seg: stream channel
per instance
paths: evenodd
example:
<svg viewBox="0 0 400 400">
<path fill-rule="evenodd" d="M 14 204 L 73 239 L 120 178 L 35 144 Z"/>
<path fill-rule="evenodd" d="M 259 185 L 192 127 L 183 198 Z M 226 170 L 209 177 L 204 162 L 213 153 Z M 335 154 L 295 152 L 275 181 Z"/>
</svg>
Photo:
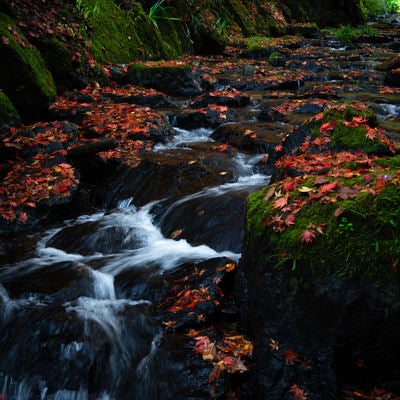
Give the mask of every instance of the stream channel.
<svg viewBox="0 0 400 400">
<path fill-rule="evenodd" d="M 320 111 L 332 101 L 356 101 L 361 98 L 372 106 L 382 120 L 398 121 L 399 95 L 387 99 L 376 88 L 383 85 L 383 74 L 372 69 L 379 63 L 396 54 L 393 26 L 399 22 L 392 22 L 392 26 L 380 24 L 382 43 L 358 43 L 350 48 L 339 42 L 320 38 L 298 39 L 282 44 L 281 51 L 286 57 L 286 67 L 272 68 L 260 54 L 247 58 L 229 58 L 229 70 L 216 75 L 215 88 L 236 88 L 252 97 L 249 105 L 233 111 L 232 123 L 241 125 L 246 133 L 255 132 L 258 139 L 248 145 L 237 146 L 223 167 L 216 170 L 220 177 L 213 186 L 200 187 L 197 191 L 169 198 L 156 198 L 138 205 L 135 196 L 125 196 L 123 190 L 108 193 L 108 207 L 63 222 L 22 237 L 31 244 L 16 261 L 2 266 L 0 270 L 0 392 L 6 400 L 84 400 L 88 399 L 119 400 L 203 399 L 210 398 L 208 378 L 212 366 L 193 352 L 193 341 L 167 321 L 175 318 L 158 307 L 174 283 L 184 279 L 188 272 L 239 261 L 244 235 L 245 199 L 248 194 L 268 184 L 270 176 L 267 168 L 260 167 L 269 149 L 279 144 L 281 139 L 303 120 Z M 209 127 L 187 130 L 175 126 L 175 135 L 171 140 L 156 146 L 153 152 L 178 157 L 183 153 L 192 154 L 193 164 L 201 162 L 199 149 L 217 147 L 228 140 L 215 141 L 211 137 L 215 129 Z M 179 220 L 195 221 L 202 216 L 205 220 L 188 234 L 188 239 L 180 237 Z M 285 115 L 281 106 L 298 99 L 298 109 Z M 223 71 L 224 58 L 216 58 L 209 63 Z M 146 185 L 147 191 L 160 182 L 150 176 Z M 185 178 L 196 180 L 200 178 L 194 175 Z M 222 399 L 224 391 L 216 388 Z M 211 157 L 203 162 L 213 164 Z M 263 80 L 266 75 L 275 79 Z M 235 146 L 233 138 L 229 144 Z"/>
</svg>

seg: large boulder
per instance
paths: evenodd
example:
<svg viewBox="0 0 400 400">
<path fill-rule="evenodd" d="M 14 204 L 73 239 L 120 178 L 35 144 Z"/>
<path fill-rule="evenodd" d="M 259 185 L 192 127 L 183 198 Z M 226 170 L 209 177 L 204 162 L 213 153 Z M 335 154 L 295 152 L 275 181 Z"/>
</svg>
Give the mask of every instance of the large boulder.
<svg viewBox="0 0 400 400">
<path fill-rule="evenodd" d="M 191 66 L 187 65 L 150 65 L 138 63 L 130 65 L 127 72 L 126 79 L 128 83 L 134 84 L 162 91 L 170 95 L 187 97 L 199 95 L 201 92 L 200 81 L 199 76 L 192 72 Z"/>
<path fill-rule="evenodd" d="M 0 91 L 0 133 L 2 128 L 2 127 L 7 124 L 7 126 L 12 125 L 18 124 L 20 119 L 19 115 L 17 111 L 12 103 L 5 93 L 4 93 Z"/>
<path fill-rule="evenodd" d="M 17 27 L 11 18 L 4 14 L 0 14 L 0 34 L 1 38 L 0 45 L 0 86 L 11 100 L 18 111 L 22 119 L 29 121 L 41 118 L 47 113 L 48 106 L 54 98 L 56 94 L 56 89 L 51 74 L 46 68 L 45 63 L 37 49 L 32 46 Z"/>
<path fill-rule="evenodd" d="M 252 395 L 256 398 L 287 399 L 296 394 L 306 396 L 295 398 L 336 399 L 341 387 L 356 387 L 362 382 L 368 382 L 368 388 L 383 387 L 394 390 L 393 378 L 399 371 L 398 365 L 400 328 L 400 294 L 397 267 L 399 256 L 399 216 L 398 156 L 381 159 L 372 163 L 367 157 L 346 152 L 335 155 L 319 156 L 321 161 L 335 158 L 335 165 L 331 170 L 320 175 L 302 175 L 286 179 L 249 196 L 246 237 L 238 272 L 238 298 L 241 304 L 243 322 L 254 342 L 257 370 L 253 377 Z"/>
</svg>

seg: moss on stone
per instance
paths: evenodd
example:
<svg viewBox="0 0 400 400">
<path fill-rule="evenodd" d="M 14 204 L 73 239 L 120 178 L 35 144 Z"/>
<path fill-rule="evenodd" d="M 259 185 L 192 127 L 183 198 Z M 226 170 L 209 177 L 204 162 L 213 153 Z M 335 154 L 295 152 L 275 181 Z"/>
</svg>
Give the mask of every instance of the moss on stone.
<svg viewBox="0 0 400 400">
<path fill-rule="evenodd" d="M 1 91 L 0 92 L 0 125 L 7 123 L 11 121 L 14 122 L 20 118 L 16 109 L 6 94 Z"/>
<path fill-rule="evenodd" d="M 86 27 L 88 36 L 92 42 L 91 51 L 95 59 L 101 62 L 110 62 L 127 63 L 137 59 L 148 59 L 173 58 L 181 55 L 185 46 L 184 33 L 182 27 L 173 20 L 165 18 L 152 22 L 140 3 L 141 2 L 132 1 L 128 10 L 124 10 L 117 6 L 114 2 L 106 0 L 82 0 L 81 11 L 86 20 Z"/>
<path fill-rule="evenodd" d="M 368 108 L 362 108 L 344 104 L 340 106 L 335 106 L 327 109 L 323 114 L 323 118 L 317 122 L 313 121 L 310 125 L 312 137 L 318 137 L 324 134 L 321 130 L 321 126 L 326 123 L 332 123 L 334 126 L 330 133 L 330 147 L 336 150 L 355 150 L 362 151 L 368 154 L 383 152 L 388 151 L 388 144 L 382 142 L 382 138 L 379 134 L 374 138 L 370 139 L 366 137 L 367 133 L 366 127 L 371 128 L 377 127 L 378 121 L 376 114 Z M 358 120 L 363 121 L 358 124 Z"/>
<path fill-rule="evenodd" d="M 37 46 L 41 53 L 41 54 L 45 61 L 48 69 L 56 80 L 65 80 L 69 78 L 73 72 L 72 56 L 70 50 L 59 40 L 54 36 L 48 40 L 39 43 Z"/>
<path fill-rule="evenodd" d="M 52 76 L 45 66 L 45 63 L 38 50 L 29 43 L 15 24 L 7 15 L 0 13 L 0 35 L 4 38 L 0 44 L 0 86 L 6 93 L 13 103 L 23 119 L 28 120 L 39 118 L 42 114 L 46 112 L 48 105 L 55 97 L 56 91 Z"/>
<path fill-rule="evenodd" d="M 143 57 L 144 50 L 140 51 L 142 44 L 135 30 L 135 26 L 132 20 L 124 14 L 118 6 L 112 2 L 105 0 L 82 0 L 81 11 L 85 18 L 87 26 L 92 42 L 91 52 L 98 61 L 103 62 L 107 61 L 116 62 L 129 62 L 138 57 Z"/>
<path fill-rule="evenodd" d="M 400 187 L 395 180 L 385 185 L 377 194 L 362 189 L 355 198 L 322 203 L 306 203 L 296 215 L 295 224 L 280 232 L 274 231 L 273 227 L 263 222 L 277 214 L 272 200 L 264 200 L 265 195 L 271 188 L 266 188 L 250 196 L 248 202 L 246 251 L 255 251 L 259 254 L 258 259 L 269 268 L 281 268 L 292 269 L 301 274 L 310 274 L 316 278 L 326 277 L 334 274 L 343 278 L 359 275 L 378 280 L 391 280 L 395 273 L 395 269 L 400 257 L 400 210 L 398 206 L 400 199 Z M 323 226 L 323 235 L 314 230 L 315 238 L 311 243 L 303 243 L 301 239 L 303 231 L 310 229 L 310 224 Z M 386 179 L 385 176 L 391 175 L 390 171 L 383 170 L 376 174 L 376 179 Z M 299 199 L 304 198 L 305 194 L 299 191 L 294 195 Z M 397 156 L 392 164 L 396 165 L 400 162 Z M 347 185 L 352 186 L 352 182 L 347 181 Z M 392 174 L 396 174 L 398 170 L 394 169 Z M 335 213 L 339 208 L 342 213 Z"/>
<path fill-rule="evenodd" d="M 275 52 L 272 52 L 268 58 L 268 61 L 272 66 L 277 67 L 281 67 L 285 66 L 286 60 L 285 56 L 282 54 L 278 52 L 274 51 Z"/>
<path fill-rule="evenodd" d="M 254 22 L 248 10 L 245 6 L 242 1 L 230 0 L 226 2 L 226 6 L 231 14 L 232 14 L 234 19 L 243 32 L 244 36 L 250 36 L 256 34 L 255 29 Z"/>
</svg>

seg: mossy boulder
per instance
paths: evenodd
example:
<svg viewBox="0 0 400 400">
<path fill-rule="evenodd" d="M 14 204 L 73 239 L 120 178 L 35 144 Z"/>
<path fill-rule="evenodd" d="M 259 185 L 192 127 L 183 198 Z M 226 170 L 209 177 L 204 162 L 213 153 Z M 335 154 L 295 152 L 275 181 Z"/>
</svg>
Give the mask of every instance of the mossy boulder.
<svg viewBox="0 0 400 400">
<path fill-rule="evenodd" d="M 20 118 L 18 113 L 14 106 L 6 94 L 0 91 L 0 129 L 5 124 L 10 124 L 12 125 L 19 121 Z"/>
<path fill-rule="evenodd" d="M 297 154 L 306 152 L 310 154 L 327 150 L 335 152 L 346 151 L 361 151 L 367 154 L 388 155 L 396 152 L 395 147 L 384 130 L 379 126 L 379 122 L 376 114 L 366 105 L 362 103 L 344 103 L 332 105 L 303 124 L 291 134 L 286 137 L 282 143 L 284 154 Z"/>
<path fill-rule="evenodd" d="M 32 46 L 23 35 L 12 20 L 6 15 L 0 13 L 0 34 L 1 38 L 0 47 L 0 86 L 11 100 L 18 111 L 22 119 L 27 121 L 37 119 L 42 117 L 46 114 L 48 106 L 55 96 L 56 90 L 52 76 L 46 67 L 43 59 L 37 49 Z"/>
<path fill-rule="evenodd" d="M 47 38 L 43 38 L 37 41 L 36 45 L 46 63 L 46 66 L 51 73 L 57 85 L 62 89 L 66 87 L 72 87 L 73 82 L 72 80 L 75 70 L 72 60 L 72 55 L 70 50 L 59 40 L 54 36 Z"/>
<path fill-rule="evenodd" d="M 249 196 L 245 245 L 239 267 L 238 288 L 244 322 L 248 326 L 255 345 L 255 361 L 258 367 L 254 382 L 257 392 L 270 399 L 283 399 L 294 383 L 306 392 L 310 398 L 337 399 L 339 385 L 354 384 L 358 378 L 378 388 L 395 371 L 399 371 L 397 357 L 392 350 L 399 347 L 400 323 L 400 289 L 397 269 L 400 256 L 400 213 L 398 205 L 400 200 L 399 156 L 384 158 L 374 161 L 364 154 L 330 153 L 320 159 L 321 164 L 335 160 L 329 167 L 329 172 L 319 175 L 304 175 L 286 179 Z M 358 364 L 361 359 L 365 364 L 361 371 Z"/>
<path fill-rule="evenodd" d="M 127 8 L 119 7 L 116 3 L 106 0 L 83 0 L 81 7 L 81 12 L 85 18 L 87 34 L 91 41 L 91 53 L 97 61 L 102 62 L 128 63 L 136 59 L 172 58 L 181 54 L 184 41 L 180 35 L 184 32 L 178 25 L 174 25 L 174 21 L 164 19 L 154 24 L 139 2 L 131 2 Z"/>
<path fill-rule="evenodd" d="M 134 63 L 129 66 L 126 76 L 126 81 L 129 83 L 155 89 L 173 96 L 183 96 L 187 97 L 199 95 L 202 90 L 200 84 L 200 77 L 193 72 L 191 66 L 186 64 L 178 64 L 174 65 L 159 63 L 146 64 L 142 63 Z"/>
<path fill-rule="evenodd" d="M 387 153 L 393 150 L 391 145 L 384 131 L 378 128 L 378 120 L 376 114 L 365 105 L 361 104 L 342 104 L 337 106 L 333 106 L 324 111 L 320 120 L 310 123 L 312 138 L 315 139 L 328 135 L 330 140 L 330 148 L 336 150 L 349 150 L 362 151 L 368 154 Z"/>
<path fill-rule="evenodd" d="M 286 58 L 282 53 L 276 52 L 272 52 L 268 58 L 268 62 L 274 67 L 284 67 L 286 63 Z"/>
</svg>

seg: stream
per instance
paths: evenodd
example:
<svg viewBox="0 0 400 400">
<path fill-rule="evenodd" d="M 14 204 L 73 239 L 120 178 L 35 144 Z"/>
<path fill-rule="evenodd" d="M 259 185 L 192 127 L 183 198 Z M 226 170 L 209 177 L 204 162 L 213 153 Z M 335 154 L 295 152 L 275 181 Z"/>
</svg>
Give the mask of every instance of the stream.
<svg viewBox="0 0 400 400">
<path fill-rule="evenodd" d="M 175 240 L 164 236 L 159 228 L 176 209 L 194 201 L 209 201 L 240 192 L 250 193 L 268 182 L 268 176 L 253 172 L 253 166 L 261 156 L 239 154 L 235 156 L 234 164 L 239 175 L 236 181 L 209 188 L 183 197 L 169 205 L 158 217 L 156 224 L 153 209 L 159 207 L 162 201 L 154 201 L 139 208 L 134 206 L 134 198 L 119 199 L 115 209 L 82 216 L 74 220 L 66 220 L 63 224 L 33 235 L 30 239 L 36 241 L 36 247 L 28 258 L 15 264 L 3 266 L 0 271 L 0 294 L 2 314 L 2 331 L 0 357 L 2 369 L 10 372 L 0 374 L 0 391 L 9 399 L 86 399 L 92 396 L 101 399 L 152 399 L 171 398 L 167 391 L 164 395 L 160 393 L 159 384 L 148 370 L 154 359 L 163 359 L 161 343 L 165 331 L 157 322 L 153 305 L 158 295 L 149 291 L 165 272 L 186 264 L 225 257 L 238 262 L 240 254 L 228 248 L 217 250 L 205 244 L 191 245 L 186 239 Z M 211 131 L 190 132 L 180 129 L 169 145 L 160 146 L 157 151 L 170 150 L 182 145 L 188 146 L 190 142 L 210 141 Z M 147 283 L 134 278 L 127 282 L 125 278 L 136 271 L 148 275 Z"/>
<path fill-rule="evenodd" d="M 386 98 L 375 89 L 382 84 L 383 76 L 373 70 L 373 66 L 395 54 L 388 43 L 359 44 L 351 48 L 340 43 L 303 38 L 294 51 L 292 44 L 282 48 L 287 58 L 287 69 L 276 69 L 285 82 L 270 87 L 249 75 L 247 71 L 261 70 L 266 61 L 254 58 L 247 61 L 233 59 L 229 60 L 234 67 L 216 77 L 220 85 L 246 91 L 252 98 L 251 104 L 236 110 L 232 123 L 255 132 L 259 137 L 249 146 L 240 144 L 226 156 L 223 166 L 218 160 L 200 160 L 201 149 L 219 146 L 215 133 L 219 131 L 207 126 L 188 130 L 174 125 L 174 137 L 154 147 L 154 156 L 180 157 L 182 153 L 193 154 L 193 163 L 218 163 L 216 185 L 198 183 L 199 189 L 163 198 L 138 199 L 119 190 L 108 193 L 105 208 L 21 236 L 17 239 L 27 245 L 13 262 L 0 266 L 0 398 L 5 400 L 122 400 L 203 399 L 210 398 L 209 372 L 212 367 L 193 351 L 193 341 L 184 334 L 190 323 L 180 330 L 166 329 L 169 312 L 159 309 L 171 287 L 190 271 L 240 260 L 245 231 L 246 195 L 268 184 L 271 178 L 270 170 L 262 167 L 262 161 L 268 154 L 270 143 L 274 146 L 300 121 L 320 111 L 321 101 L 362 99 L 370 104 L 382 122 L 399 123 L 400 95 Z M 278 117 L 272 113 L 289 100 L 319 99 L 314 107 Z M 228 398 L 223 383 L 216 383 L 218 399 Z M 150 177 L 147 186 L 147 191 L 160 183 Z M 222 64 L 226 59 L 211 60 L 211 65 Z M 388 29 L 383 23 L 377 23 L 377 28 Z M 293 78 L 292 74 L 301 74 L 303 78 Z M 399 132 L 392 130 L 394 140 Z M 398 27 L 397 19 L 391 27 Z"/>
</svg>

